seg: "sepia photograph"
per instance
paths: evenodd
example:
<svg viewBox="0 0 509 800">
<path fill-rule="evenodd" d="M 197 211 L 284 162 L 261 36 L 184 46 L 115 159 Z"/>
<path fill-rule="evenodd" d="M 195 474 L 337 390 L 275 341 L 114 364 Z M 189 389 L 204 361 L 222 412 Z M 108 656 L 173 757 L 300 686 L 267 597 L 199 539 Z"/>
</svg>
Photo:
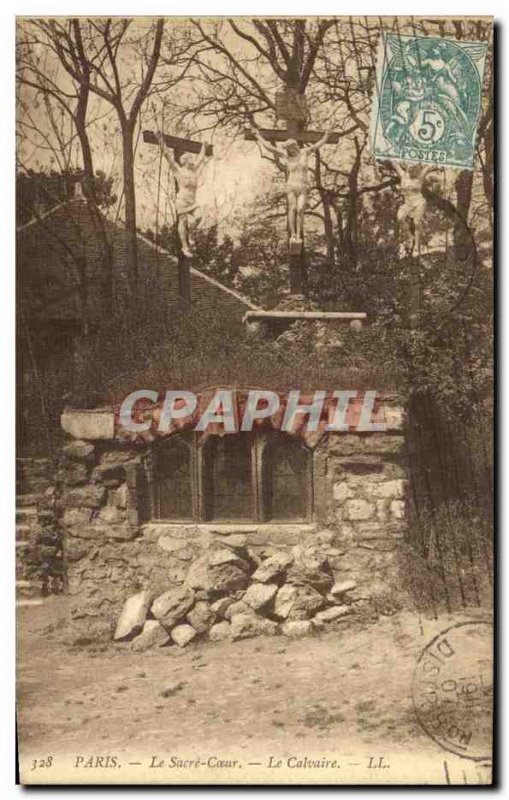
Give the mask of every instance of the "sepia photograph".
<svg viewBox="0 0 509 800">
<path fill-rule="evenodd" d="M 16 369 L 16 711 L 19 781 L 22 785 L 367 786 L 492 786 L 498 765 L 494 761 L 494 326 L 494 21 L 488 16 L 438 16 L 423 10 L 421 16 L 18 16 L 15 21 Z"/>
</svg>

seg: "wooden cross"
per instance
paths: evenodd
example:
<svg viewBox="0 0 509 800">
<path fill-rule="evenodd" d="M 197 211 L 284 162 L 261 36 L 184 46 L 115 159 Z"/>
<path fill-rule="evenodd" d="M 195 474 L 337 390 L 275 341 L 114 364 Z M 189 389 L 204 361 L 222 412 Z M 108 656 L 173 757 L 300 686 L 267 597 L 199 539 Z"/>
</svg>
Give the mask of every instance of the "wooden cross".
<svg viewBox="0 0 509 800">
<path fill-rule="evenodd" d="M 202 143 L 198 141 L 172 136 L 167 134 L 163 134 L 164 141 L 167 147 L 171 148 L 174 152 L 175 159 L 178 163 L 182 155 L 187 152 L 194 154 L 199 154 L 202 147 Z M 143 139 L 145 143 L 152 144 L 159 146 L 159 140 L 158 136 L 155 132 L 148 130 L 143 130 Z M 205 152 L 206 156 L 213 156 L 213 145 L 207 144 Z"/>
<path fill-rule="evenodd" d="M 281 91 L 277 92 L 275 97 L 276 115 L 278 120 L 284 120 L 286 124 L 285 129 L 259 129 L 259 133 L 267 141 L 272 143 L 283 142 L 293 138 L 301 145 L 318 143 L 324 133 L 305 129 L 305 125 L 308 117 L 305 95 L 299 93 L 291 87 L 286 87 Z M 289 251 L 290 290 L 291 294 L 307 295 L 307 274 L 305 254 L 303 245 L 289 241 Z M 330 132 L 326 144 L 338 144 L 341 135 L 337 132 Z M 247 140 L 256 141 L 256 136 L 253 130 L 246 129 L 243 136 Z"/>
<path fill-rule="evenodd" d="M 286 141 L 290 138 L 294 139 L 301 144 L 314 144 L 323 136 L 323 132 L 319 132 L 307 130 L 303 131 L 290 132 L 287 125 L 287 130 L 279 129 L 259 129 L 260 134 L 267 140 L 273 142 L 282 142 Z M 327 144 L 338 144 L 340 139 L 340 134 L 336 132 L 331 132 L 328 137 Z M 254 133 L 251 129 L 245 129 L 244 134 L 244 139 L 255 141 L 256 137 Z"/>
<path fill-rule="evenodd" d="M 177 255 L 178 261 L 178 288 L 179 294 L 189 306 L 191 302 L 191 259 L 184 255 L 179 244 Z M 186 153 L 199 154 L 202 149 L 202 143 L 194 140 L 171 136 L 167 134 L 163 134 L 164 142 L 166 146 L 172 149 L 174 153 L 174 158 L 177 163 L 180 163 L 180 158 Z M 143 130 L 143 141 L 149 144 L 160 145 L 159 137 L 155 132 L 148 130 Z M 208 144 L 205 149 L 205 156 L 213 156 L 213 149 L 212 145 Z"/>
</svg>

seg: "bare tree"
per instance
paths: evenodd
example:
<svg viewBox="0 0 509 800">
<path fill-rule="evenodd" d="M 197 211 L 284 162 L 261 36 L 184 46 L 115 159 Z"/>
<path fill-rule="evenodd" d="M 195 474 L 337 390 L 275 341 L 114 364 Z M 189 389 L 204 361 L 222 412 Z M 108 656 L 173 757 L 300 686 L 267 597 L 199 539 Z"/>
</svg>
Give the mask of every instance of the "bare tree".
<svg viewBox="0 0 509 800">
<path fill-rule="evenodd" d="M 80 81 L 74 76 L 79 73 L 81 64 L 75 52 L 70 49 L 68 57 L 71 61 L 75 75 L 71 74 L 59 56 L 61 48 L 61 38 L 54 24 L 43 20 L 29 20 L 24 23 L 18 41 L 17 68 L 17 78 L 20 85 L 32 90 L 36 104 L 42 100 L 55 142 L 51 147 L 61 171 L 72 167 L 72 147 L 75 137 L 79 141 L 83 172 L 82 188 L 93 222 L 95 232 L 101 245 L 103 268 L 103 286 L 106 310 L 111 311 L 113 304 L 113 270 L 112 251 L 103 216 L 100 211 L 95 189 L 96 184 L 93 158 L 89 132 L 90 125 L 101 116 L 100 111 L 93 120 L 89 118 L 90 100 L 89 70 L 85 67 Z M 34 124 L 41 136 L 40 119 L 32 120 L 29 103 L 25 101 L 22 105 L 21 128 Z M 71 79 L 64 82 L 59 76 L 57 68 L 59 64 L 64 67 L 67 74 Z M 64 133 L 56 122 L 57 117 L 63 126 L 62 116 L 66 117 L 70 124 Z M 73 31 L 79 42 L 80 38 L 79 26 Z M 48 55 L 53 57 L 54 65 L 50 66 Z M 86 273 L 82 282 L 86 283 Z M 81 263 L 80 272 L 84 269 Z"/>
<path fill-rule="evenodd" d="M 56 54 L 69 75 L 86 92 L 91 92 L 106 101 L 117 113 L 122 139 L 123 169 L 123 184 L 127 254 L 127 262 L 134 292 L 136 292 L 138 281 L 138 270 L 136 220 L 136 202 L 134 172 L 134 136 L 141 109 L 150 92 L 160 55 L 165 20 L 159 19 L 144 33 L 129 44 L 137 47 L 142 57 L 143 66 L 141 79 L 137 81 L 122 76 L 126 58 L 121 47 L 128 43 L 127 33 L 131 25 L 131 19 L 85 20 L 75 19 L 62 22 L 51 20 L 47 24 Z"/>
</svg>

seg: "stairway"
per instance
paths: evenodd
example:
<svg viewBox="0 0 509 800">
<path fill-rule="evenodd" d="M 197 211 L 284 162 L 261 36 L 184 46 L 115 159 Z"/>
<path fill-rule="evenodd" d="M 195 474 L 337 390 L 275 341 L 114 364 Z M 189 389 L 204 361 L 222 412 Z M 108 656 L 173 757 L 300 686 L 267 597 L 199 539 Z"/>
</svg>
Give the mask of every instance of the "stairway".
<svg viewBox="0 0 509 800">
<path fill-rule="evenodd" d="M 61 590 L 61 548 L 60 537 L 56 526 L 53 505 L 53 490 L 51 478 L 52 467 L 51 460 L 44 458 L 18 458 L 16 462 L 16 598 L 18 604 L 40 603 L 44 597 L 51 593 Z"/>
</svg>

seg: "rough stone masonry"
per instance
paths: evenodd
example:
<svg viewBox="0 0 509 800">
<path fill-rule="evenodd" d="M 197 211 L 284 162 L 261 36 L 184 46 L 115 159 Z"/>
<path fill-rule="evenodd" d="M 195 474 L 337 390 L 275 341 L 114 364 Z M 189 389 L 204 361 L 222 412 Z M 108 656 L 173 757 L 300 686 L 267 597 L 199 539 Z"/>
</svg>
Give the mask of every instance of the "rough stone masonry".
<svg viewBox="0 0 509 800">
<path fill-rule="evenodd" d="M 62 450 L 57 501 L 63 535 L 67 592 L 72 596 L 72 617 L 122 641 L 131 641 L 134 649 L 164 646 L 183 647 L 200 636 L 213 640 L 238 639 L 259 634 L 299 636 L 351 617 L 361 604 L 400 587 L 397 553 L 406 531 L 405 508 L 406 476 L 402 412 L 392 407 L 386 431 L 365 434 L 336 433 L 323 436 L 313 451 L 313 516 L 309 524 L 243 523 L 170 523 L 147 518 L 146 489 L 143 485 L 144 465 L 154 444 L 124 442 L 116 436 L 112 412 L 67 412 L 62 426 L 72 436 Z"/>
</svg>

